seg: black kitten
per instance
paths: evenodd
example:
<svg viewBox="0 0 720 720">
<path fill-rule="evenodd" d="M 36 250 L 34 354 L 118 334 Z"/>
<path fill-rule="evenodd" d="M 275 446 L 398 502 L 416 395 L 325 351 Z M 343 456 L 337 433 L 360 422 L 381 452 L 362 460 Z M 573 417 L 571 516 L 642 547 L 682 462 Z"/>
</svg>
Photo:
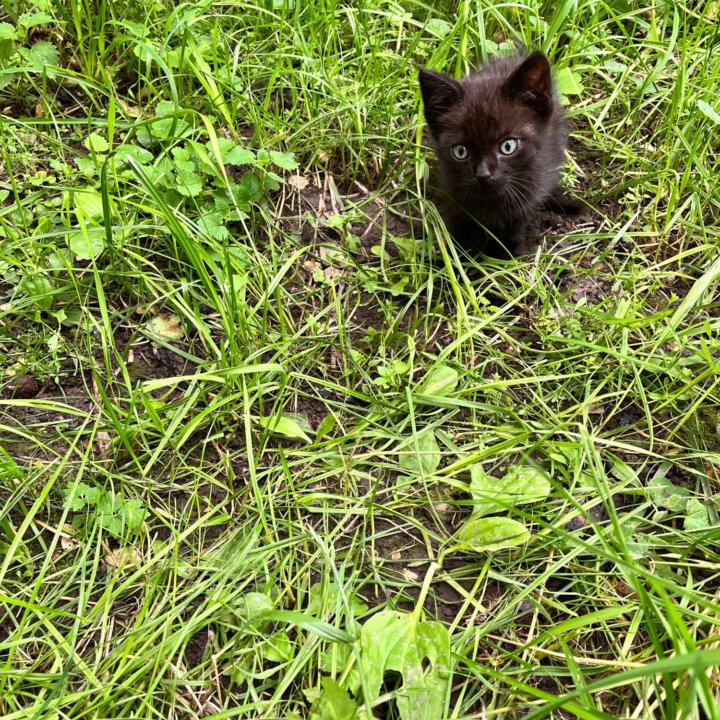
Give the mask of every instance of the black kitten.
<svg viewBox="0 0 720 720">
<path fill-rule="evenodd" d="M 541 207 L 562 212 L 576 212 L 580 206 L 562 195 L 558 188 L 567 134 L 562 110 L 554 90 L 550 66 L 544 54 L 536 52 L 528 56 L 518 56 L 493 60 L 480 71 L 460 81 L 443 74 L 420 68 L 419 75 L 426 118 L 435 145 L 437 157 L 437 185 L 443 197 L 439 205 L 445 222 L 456 241 L 467 249 L 491 252 L 498 249 L 496 242 L 510 252 L 522 250 L 528 223 Z"/>
</svg>

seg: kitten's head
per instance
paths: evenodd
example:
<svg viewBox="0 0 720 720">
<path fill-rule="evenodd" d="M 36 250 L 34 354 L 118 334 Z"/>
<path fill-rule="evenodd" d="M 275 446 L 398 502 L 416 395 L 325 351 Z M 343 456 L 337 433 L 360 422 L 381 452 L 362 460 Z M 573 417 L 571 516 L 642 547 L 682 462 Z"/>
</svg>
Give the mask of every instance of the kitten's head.
<svg viewBox="0 0 720 720">
<path fill-rule="evenodd" d="M 494 61 L 481 71 L 461 81 L 427 69 L 420 69 L 419 76 L 427 122 L 436 145 L 439 169 L 448 191 L 462 196 L 481 191 L 485 197 L 510 195 L 533 196 L 535 186 L 548 184 L 551 173 L 555 182 L 557 169 L 562 161 L 562 142 L 554 137 L 559 134 L 561 120 L 553 88 L 550 65 L 544 54 L 537 52 L 525 58 L 510 58 Z"/>
</svg>

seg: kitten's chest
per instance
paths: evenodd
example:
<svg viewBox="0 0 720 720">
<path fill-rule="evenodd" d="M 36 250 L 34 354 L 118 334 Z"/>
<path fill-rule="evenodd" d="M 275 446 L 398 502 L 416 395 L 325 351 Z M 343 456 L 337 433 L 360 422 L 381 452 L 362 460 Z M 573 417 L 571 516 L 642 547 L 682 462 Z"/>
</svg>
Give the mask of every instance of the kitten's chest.
<svg viewBox="0 0 720 720">
<path fill-rule="evenodd" d="M 430 189 L 430 198 L 434 201 L 446 223 L 457 228 L 467 225 L 473 227 L 484 226 L 493 231 L 502 231 L 515 225 L 526 218 L 524 209 L 513 208 L 509 202 L 497 194 L 490 191 L 476 191 L 470 192 L 460 189 L 454 189 L 445 183 L 439 182 Z"/>
</svg>

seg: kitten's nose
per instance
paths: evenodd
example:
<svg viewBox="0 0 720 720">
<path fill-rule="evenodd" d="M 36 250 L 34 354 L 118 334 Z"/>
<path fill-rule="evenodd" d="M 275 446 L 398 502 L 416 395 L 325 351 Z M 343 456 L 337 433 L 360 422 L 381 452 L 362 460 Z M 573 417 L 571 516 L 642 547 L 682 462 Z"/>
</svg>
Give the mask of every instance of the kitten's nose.
<svg viewBox="0 0 720 720">
<path fill-rule="evenodd" d="M 493 175 L 488 166 L 487 162 L 483 160 L 478 166 L 475 173 L 477 179 L 481 180 L 486 181 L 493 179 Z"/>
</svg>

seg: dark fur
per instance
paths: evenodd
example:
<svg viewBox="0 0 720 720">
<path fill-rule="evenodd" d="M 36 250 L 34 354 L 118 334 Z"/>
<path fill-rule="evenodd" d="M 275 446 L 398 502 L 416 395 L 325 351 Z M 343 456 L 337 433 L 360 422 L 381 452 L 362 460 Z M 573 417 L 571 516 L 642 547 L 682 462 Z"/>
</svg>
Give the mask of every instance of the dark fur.
<svg viewBox="0 0 720 720">
<path fill-rule="evenodd" d="M 497 250 L 495 239 L 509 251 L 516 251 L 524 241 L 528 223 L 540 208 L 566 212 L 577 211 L 577 205 L 563 196 L 558 187 L 567 134 L 562 109 L 557 99 L 547 58 L 541 53 L 493 60 L 480 71 L 460 81 L 426 69 L 420 69 L 419 76 L 427 121 L 437 153 L 437 184 L 443 198 L 440 208 L 447 226 L 456 241 L 469 250 L 491 252 Z M 513 155 L 503 155 L 498 148 L 506 138 L 517 139 L 518 145 Z M 458 144 L 468 147 L 469 155 L 463 162 L 453 158 L 451 147 Z"/>
</svg>

